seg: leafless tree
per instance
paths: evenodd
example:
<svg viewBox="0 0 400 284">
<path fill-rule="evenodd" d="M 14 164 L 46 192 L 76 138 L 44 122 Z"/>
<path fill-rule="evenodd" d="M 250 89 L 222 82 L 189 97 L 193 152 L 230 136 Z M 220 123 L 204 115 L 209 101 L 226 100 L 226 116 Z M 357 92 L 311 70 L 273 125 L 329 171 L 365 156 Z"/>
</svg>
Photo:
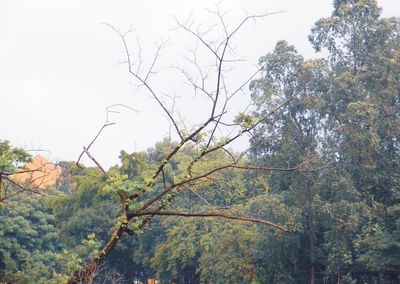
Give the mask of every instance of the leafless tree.
<svg viewBox="0 0 400 284">
<path fill-rule="evenodd" d="M 178 142 L 158 166 L 151 177 L 140 192 L 130 195 L 123 193 L 119 195 L 121 203 L 121 214 L 118 222 L 98 255 L 94 258 L 89 260 L 86 266 L 75 273 L 68 283 L 90 282 L 97 266 L 101 264 L 118 242 L 123 233 L 132 233 L 128 227 L 128 222 L 139 222 L 139 227 L 143 227 L 153 216 L 214 217 L 258 223 L 289 233 L 291 228 L 252 216 L 247 216 L 235 214 L 223 208 L 215 208 L 200 212 L 183 212 L 179 210 L 167 210 L 173 199 L 180 196 L 180 191 L 190 189 L 190 184 L 202 181 L 225 169 L 264 171 L 309 171 L 309 160 L 296 165 L 289 165 L 285 168 L 255 166 L 250 164 L 246 158 L 248 149 L 238 154 L 230 151 L 229 146 L 243 135 L 250 134 L 261 123 L 274 113 L 278 112 L 286 107 L 289 101 L 283 101 L 263 117 L 253 118 L 245 110 L 242 114 L 244 119 L 240 120 L 232 118 L 229 114 L 228 108 L 233 98 L 246 89 L 249 82 L 257 76 L 261 68 L 243 79 L 235 88 L 228 87 L 226 75 L 232 67 L 243 59 L 235 57 L 232 42 L 245 24 L 251 20 L 263 18 L 276 13 L 269 13 L 247 16 L 235 26 L 231 28 L 225 23 L 223 15 L 218 8 L 213 14 L 216 16 L 218 24 L 206 30 L 201 30 L 195 27 L 195 23 L 190 17 L 184 21 L 176 21 L 178 30 L 185 32 L 194 39 L 215 63 L 211 66 L 201 66 L 197 50 L 193 51 L 187 59 L 195 71 L 189 72 L 178 66 L 172 67 L 181 73 L 189 85 L 193 87 L 196 94 L 204 96 L 209 102 L 208 116 L 192 128 L 187 127 L 180 116 L 168 107 L 163 101 L 162 95 L 154 89 L 150 80 L 154 72 L 161 52 L 165 45 L 164 41 L 158 46 L 149 67 L 145 71 L 140 51 L 135 60 L 129 50 L 127 38 L 130 32 L 124 33 L 109 25 L 121 41 L 125 52 L 127 70 L 141 87 L 145 88 L 166 115 L 175 132 Z M 163 178 L 165 168 L 171 160 L 188 145 L 200 146 L 201 151 L 194 156 L 186 169 L 185 178 L 172 182 L 166 182 Z M 219 151 L 223 151 L 228 154 L 231 160 L 225 164 L 200 173 L 194 170 L 194 166 L 210 154 Z M 153 195 L 146 199 L 138 209 L 130 210 L 127 205 L 129 201 L 136 200 L 149 192 L 148 188 L 152 188 L 158 183 L 163 185 L 161 190 L 154 191 Z M 99 167 L 106 177 L 110 178 L 107 172 L 93 156 L 90 152 L 90 147 L 104 128 L 110 125 L 107 121 L 89 145 L 83 149 L 81 156 L 85 154 Z M 216 39 L 209 39 L 209 34 L 217 28 L 222 29 L 222 36 Z M 231 133 L 228 137 L 222 138 L 217 135 L 221 133 Z"/>
</svg>

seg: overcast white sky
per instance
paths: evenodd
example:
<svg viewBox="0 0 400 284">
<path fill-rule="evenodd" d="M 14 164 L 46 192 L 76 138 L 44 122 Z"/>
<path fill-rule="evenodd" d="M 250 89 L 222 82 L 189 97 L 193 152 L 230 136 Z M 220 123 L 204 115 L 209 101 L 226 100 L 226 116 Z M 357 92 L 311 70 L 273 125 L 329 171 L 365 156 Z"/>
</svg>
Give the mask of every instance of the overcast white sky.
<svg viewBox="0 0 400 284">
<path fill-rule="evenodd" d="M 121 108 L 122 113 L 111 117 L 117 124 L 107 129 L 93 148 L 93 153 L 101 163 L 108 167 L 118 162 L 119 150 L 124 149 L 128 151 L 143 150 L 153 145 L 168 133 L 168 124 L 160 110 L 148 96 L 133 85 L 134 81 L 127 73 L 125 67 L 119 63 L 124 60 L 121 43 L 114 33 L 102 23 L 109 23 L 123 31 L 133 27 L 132 46 L 139 39 L 143 45 L 143 58 L 145 63 L 150 61 L 154 50 L 153 41 L 168 38 L 170 44 L 164 52 L 160 64 L 167 66 L 181 64 L 184 48 L 193 47 L 195 41 L 182 32 L 171 30 L 176 26 L 172 16 L 183 19 L 193 12 L 193 18 L 204 26 L 215 24 L 217 19 L 210 16 L 203 8 L 214 9 L 216 1 L 174 0 L 121 0 L 115 1 L 93 0 L 0 0 L 0 139 L 10 140 L 12 144 L 28 148 L 39 148 L 52 152 L 44 156 L 60 160 L 76 160 L 83 146 L 91 140 L 105 120 L 105 106 L 122 103 L 142 111 L 138 114 Z M 282 0 L 278 1 L 264 0 L 226 0 L 221 4 L 222 9 L 230 11 L 225 21 L 232 26 L 248 13 L 256 13 L 286 10 L 285 13 L 268 17 L 264 20 L 249 24 L 236 39 L 235 46 L 239 54 L 247 59 L 246 63 L 240 65 L 232 77 L 234 81 L 254 70 L 259 57 L 271 51 L 277 41 L 283 39 L 296 46 L 300 54 L 307 58 L 316 57 L 307 41 L 307 36 L 313 23 L 320 18 L 330 15 L 333 0 Z M 187 94 L 188 88 L 181 85 L 182 79 L 164 71 L 152 80 L 158 90 L 185 98 L 178 107 L 186 118 L 187 123 L 193 122 L 203 110 L 203 106 L 191 101 L 192 96 Z M 379 0 L 384 10 L 383 16 L 400 16 L 400 0 Z M 235 102 L 239 105 L 246 105 L 247 97 L 242 97 L 242 102 Z"/>
</svg>

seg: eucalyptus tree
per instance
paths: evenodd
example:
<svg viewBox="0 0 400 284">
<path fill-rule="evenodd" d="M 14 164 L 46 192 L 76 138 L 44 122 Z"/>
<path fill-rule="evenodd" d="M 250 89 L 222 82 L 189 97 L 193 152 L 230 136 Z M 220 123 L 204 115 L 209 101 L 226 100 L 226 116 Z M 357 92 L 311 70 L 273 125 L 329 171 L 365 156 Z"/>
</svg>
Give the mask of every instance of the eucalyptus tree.
<svg viewBox="0 0 400 284">
<path fill-rule="evenodd" d="M 380 18 L 381 10 L 373 0 L 361 1 L 334 1 L 334 10 L 331 17 L 321 19 L 315 25 L 309 38 L 314 47 L 318 51 L 325 47 L 329 52 L 329 58 L 331 63 L 330 82 L 330 88 L 326 95 L 325 107 L 331 132 L 332 155 L 336 155 L 339 161 L 348 166 L 346 170 L 351 172 L 357 188 L 367 198 L 389 201 L 391 197 L 390 188 L 390 177 L 398 169 L 399 145 L 398 137 L 399 133 L 399 62 L 398 58 L 400 38 L 399 19 L 395 18 L 385 19 Z"/>
<path fill-rule="evenodd" d="M 326 183 L 332 185 L 325 193 L 331 200 L 332 224 L 331 229 L 326 230 L 326 248 L 329 252 L 328 270 L 341 282 L 344 277 L 351 278 L 349 272 L 357 272 L 357 255 L 361 250 L 368 255 L 367 248 L 355 247 L 355 242 L 359 245 L 375 234 L 377 225 L 387 234 L 396 231 L 392 218 L 391 208 L 398 206 L 399 202 L 398 172 L 400 168 L 399 159 L 399 129 L 400 94 L 399 67 L 399 18 L 380 18 L 381 10 L 375 0 L 336 0 L 334 4 L 334 9 L 330 17 L 321 19 L 314 26 L 309 38 L 317 52 L 324 48 L 329 52 L 330 70 L 329 90 L 326 94 L 324 105 L 329 131 L 327 138 L 327 158 L 336 163 L 335 170 L 326 178 Z M 359 259 L 363 263 L 371 263 L 365 255 Z"/>
<path fill-rule="evenodd" d="M 286 110 L 270 117 L 259 125 L 252 140 L 253 150 L 253 159 L 260 162 L 282 161 L 289 158 L 298 163 L 304 157 L 311 156 L 319 158 L 321 170 L 305 177 L 305 173 L 292 173 L 289 178 L 282 178 L 278 172 L 266 177 L 268 188 L 277 192 L 288 191 L 297 192 L 297 201 L 304 194 L 307 206 L 306 215 L 319 219 L 316 227 L 308 216 L 308 227 L 310 250 L 310 263 L 318 265 L 339 282 L 350 281 L 357 273 L 358 267 L 368 259 L 368 244 L 363 246 L 363 240 L 374 234 L 376 223 L 385 224 L 381 236 L 395 232 L 396 208 L 399 202 L 398 174 L 399 170 L 399 60 L 399 22 L 398 18 L 382 19 L 376 1 L 339 1 L 334 1 L 332 16 L 316 21 L 309 38 L 316 51 L 326 49 L 329 53 L 328 59 L 306 61 L 284 42 L 278 43 L 273 53 L 261 58 L 261 66 L 265 66 L 263 76 L 252 83 L 253 99 L 257 106 L 255 114 L 260 116 L 280 101 L 292 97 Z M 390 237 L 380 237 L 388 241 L 388 247 L 394 242 Z M 313 253 L 313 245 L 317 241 L 318 245 L 317 254 Z M 307 76 L 307 66 L 311 72 L 315 76 Z M 313 278 L 313 265 L 311 265 L 311 283 Z M 359 252 L 364 253 L 358 262 Z"/>
<path fill-rule="evenodd" d="M 286 202 L 293 202 L 289 205 L 302 209 L 304 213 L 304 232 L 307 236 L 308 250 L 308 266 L 310 270 L 310 283 L 315 283 L 315 268 L 317 264 L 316 237 L 314 199 L 318 194 L 317 190 L 319 179 L 319 172 L 317 168 L 320 162 L 325 119 L 321 106 L 327 87 L 326 80 L 328 72 L 327 65 L 324 60 L 306 60 L 298 54 L 295 48 L 284 41 L 279 41 L 273 52 L 261 58 L 262 74 L 261 78 L 253 81 L 251 85 L 252 97 L 256 107 L 255 116 L 260 117 L 283 101 L 288 101 L 288 107 L 284 110 L 271 116 L 259 125 L 251 141 L 252 145 L 252 158 L 261 164 L 278 163 L 282 165 L 286 162 L 297 164 L 307 162 L 311 162 L 315 171 L 293 173 L 289 176 L 283 176 L 279 173 L 274 173 L 267 180 L 270 191 L 277 194 L 295 195 L 297 197 Z"/>
</svg>

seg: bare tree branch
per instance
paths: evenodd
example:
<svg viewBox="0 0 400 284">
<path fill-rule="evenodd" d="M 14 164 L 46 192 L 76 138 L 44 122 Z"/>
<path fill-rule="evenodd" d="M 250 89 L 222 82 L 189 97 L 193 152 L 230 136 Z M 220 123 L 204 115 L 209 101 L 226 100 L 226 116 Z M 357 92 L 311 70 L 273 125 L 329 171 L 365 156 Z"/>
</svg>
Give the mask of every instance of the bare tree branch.
<svg viewBox="0 0 400 284">
<path fill-rule="evenodd" d="M 126 38 L 127 33 L 123 34 L 111 25 L 109 24 L 105 24 L 108 26 L 119 36 L 123 44 L 125 52 L 127 58 L 128 72 L 142 84 L 149 91 L 152 96 L 167 115 L 174 126 L 179 136 L 183 137 L 177 123 L 171 114 L 150 85 L 147 81 L 150 74 L 151 74 L 159 56 L 161 49 L 163 49 L 166 43 L 162 42 L 157 48 L 157 50 L 150 67 L 145 77 L 143 78 L 137 73 L 132 69 L 131 56 L 130 58 L 129 50 Z"/>
<path fill-rule="evenodd" d="M 269 221 L 257 218 L 245 216 L 240 216 L 230 215 L 225 213 L 219 212 L 196 212 L 187 213 L 175 211 L 148 211 L 140 212 L 135 213 L 135 217 L 148 215 L 155 216 L 170 216 L 193 217 L 217 217 L 229 219 L 249 222 L 258 223 L 265 225 L 270 226 L 285 232 L 291 232 L 291 230 L 280 225 Z"/>
<path fill-rule="evenodd" d="M 224 20 L 224 15 L 217 6 L 216 16 L 223 31 L 223 37 L 215 41 L 206 39 L 215 26 L 211 26 L 203 32 L 193 29 L 193 23 L 190 16 L 183 22 L 176 21 L 178 27 L 195 38 L 212 58 L 212 65 L 205 70 L 199 64 L 195 49 L 192 53 L 192 58 L 185 58 L 195 69 L 195 73 L 191 74 L 181 67 L 175 67 L 196 91 L 200 91 L 212 101 L 206 118 L 188 131 L 183 132 L 174 116 L 175 100 L 171 111 L 163 102 L 162 98 L 149 82 L 162 50 L 165 46 L 165 41 L 159 44 L 146 72 L 143 67 L 142 48 L 138 42 L 138 62 L 134 62 L 128 48 L 127 36 L 132 30 L 122 33 L 112 26 L 107 24 L 118 36 L 122 42 L 129 72 L 151 95 L 162 109 L 175 129 L 180 139 L 171 149 L 165 157 L 155 168 L 150 178 L 146 180 L 144 187 L 132 196 L 120 195 L 122 208 L 120 218 L 106 244 L 99 255 L 90 261 L 85 268 L 76 272 L 68 283 L 77 283 L 81 280 L 92 280 L 93 272 L 114 247 L 124 232 L 130 232 L 127 226 L 128 221 L 140 222 L 139 227 L 143 227 L 153 216 L 212 217 L 251 222 L 267 225 L 285 232 L 290 232 L 290 230 L 281 225 L 265 220 L 248 216 L 237 216 L 215 210 L 210 212 L 188 212 L 168 211 L 164 210 L 176 196 L 181 196 L 180 191 L 187 188 L 210 206 L 212 205 L 206 199 L 191 189 L 192 185 L 211 178 L 216 173 L 227 169 L 261 171 L 278 171 L 287 172 L 304 170 L 309 161 L 305 161 L 295 166 L 289 166 L 285 168 L 250 165 L 243 161 L 246 151 L 236 155 L 232 154 L 226 147 L 244 134 L 250 133 L 261 123 L 266 121 L 270 115 L 281 110 L 289 103 L 290 99 L 282 102 L 274 109 L 256 121 L 249 124 L 240 125 L 236 122 L 230 125 L 222 121 L 226 117 L 228 106 L 234 96 L 244 88 L 263 68 L 259 69 L 248 77 L 233 92 L 229 92 L 226 78 L 226 73 L 236 59 L 229 58 L 229 54 L 234 52 L 231 41 L 245 23 L 252 19 L 263 18 L 280 12 L 269 13 L 247 16 L 231 31 L 229 27 Z M 170 181 L 166 174 L 166 167 L 173 159 L 177 153 L 184 150 L 188 146 L 200 147 L 200 153 L 194 156 L 187 168 L 189 175 L 185 175 L 181 180 Z M 231 159 L 228 163 L 208 169 L 196 172 L 191 168 L 204 157 L 218 150 L 226 152 Z M 82 152 L 79 161 L 84 152 L 95 163 L 107 178 L 109 177 L 107 173 L 90 153 L 89 150 L 106 126 L 111 125 L 107 118 L 106 122 L 92 141 Z M 138 210 L 127 210 L 126 198 L 133 200 L 145 196 L 143 203 Z M 229 130 L 240 128 L 238 133 L 230 133 L 228 137 L 216 143 L 218 132 L 232 126 Z M 149 188 L 157 188 L 162 185 L 162 189 L 154 193 L 146 193 Z M 210 74 L 216 75 L 210 82 Z M 183 120 L 180 116 L 184 128 Z"/>
<path fill-rule="evenodd" d="M 184 24 L 180 23 L 175 17 L 176 23 L 180 28 L 181 28 L 187 32 L 192 35 L 200 41 L 219 61 L 220 59 L 220 57 L 214 49 L 205 41 L 203 37 L 189 28 L 187 22 Z"/>
<path fill-rule="evenodd" d="M 138 111 L 129 106 L 128 106 L 124 104 L 114 104 L 107 107 L 106 108 L 106 120 L 95 136 L 92 140 L 87 147 L 83 147 L 83 151 L 80 154 L 77 160 L 76 165 L 81 168 L 80 161 L 84 153 L 86 153 L 91 160 L 98 166 L 108 179 L 109 178 L 105 171 L 100 165 L 96 159 L 88 152 L 91 147 L 94 143 L 99 137 L 105 128 L 109 126 L 115 125 L 117 123 L 111 122 L 109 120 L 109 113 L 120 113 L 113 110 L 111 109 L 118 106 L 126 108 L 133 111 L 138 112 Z"/>
</svg>

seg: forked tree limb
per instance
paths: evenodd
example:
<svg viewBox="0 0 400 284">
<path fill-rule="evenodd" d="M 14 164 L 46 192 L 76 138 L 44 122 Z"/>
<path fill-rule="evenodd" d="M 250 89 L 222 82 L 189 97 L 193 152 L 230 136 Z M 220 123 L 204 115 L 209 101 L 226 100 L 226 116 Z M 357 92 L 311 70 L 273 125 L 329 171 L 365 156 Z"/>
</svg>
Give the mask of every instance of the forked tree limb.
<svg viewBox="0 0 400 284">
<path fill-rule="evenodd" d="M 80 161 L 84 153 L 88 151 L 93 144 L 98 138 L 105 128 L 109 126 L 113 125 L 116 123 L 111 123 L 107 121 L 106 121 L 99 130 L 96 135 L 89 144 L 88 146 L 83 148 L 84 149 L 80 154 L 76 163 L 77 166 L 80 167 Z"/>
</svg>

